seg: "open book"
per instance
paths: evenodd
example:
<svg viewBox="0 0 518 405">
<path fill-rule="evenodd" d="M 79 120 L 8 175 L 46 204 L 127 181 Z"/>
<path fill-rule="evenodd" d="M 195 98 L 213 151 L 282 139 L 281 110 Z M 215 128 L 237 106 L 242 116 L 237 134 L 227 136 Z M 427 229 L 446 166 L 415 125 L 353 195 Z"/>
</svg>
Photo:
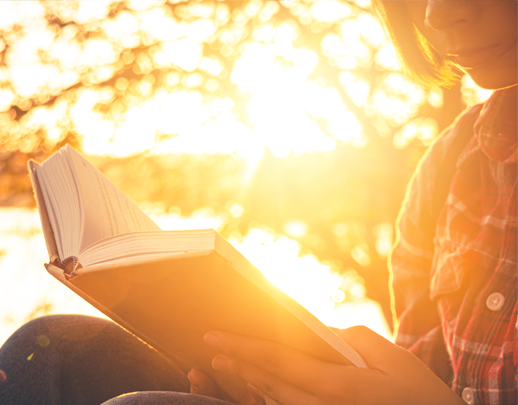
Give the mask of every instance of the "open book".
<svg viewBox="0 0 518 405">
<path fill-rule="evenodd" d="M 246 384 L 235 377 L 213 370 L 210 363 L 216 352 L 202 343 L 202 337 L 207 331 L 218 329 L 282 343 L 325 361 L 367 367 L 362 358 L 338 336 L 300 305 L 269 282 L 262 273 L 214 230 L 163 231 L 105 176 L 71 147 L 67 145 L 40 165 L 30 160 L 29 166 L 50 259 L 46 267 L 49 273 L 112 319 L 174 361 L 185 371 L 195 367 L 207 373 L 236 400 L 246 391 Z"/>
</svg>

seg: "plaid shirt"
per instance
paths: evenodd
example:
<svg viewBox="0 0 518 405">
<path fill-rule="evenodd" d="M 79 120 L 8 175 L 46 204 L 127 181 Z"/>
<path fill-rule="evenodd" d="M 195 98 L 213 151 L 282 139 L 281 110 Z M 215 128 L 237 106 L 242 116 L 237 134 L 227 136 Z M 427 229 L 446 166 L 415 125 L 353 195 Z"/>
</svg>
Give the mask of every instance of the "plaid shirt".
<svg viewBox="0 0 518 405">
<path fill-rule="evenodd" d="M 397 238 L 389 259 L 393 290 L 393 307 L 399 323 L 396 344 L 409 349 L 429 367 L 469 404 L 517 404 L 517 271 L 517 86 L 508 89 L 496 91 L 485 104 L 475 106 L 460 116 L 427 151 L 411 181 L 397 223 Z M 449 145 L 463 127 L 466 132 L 474 122 L 473 134 L 461 153 L 453 170 L 445 204 L 434 219 L 432 203 L 440 167 L 446 159 Z"/>
</svg>

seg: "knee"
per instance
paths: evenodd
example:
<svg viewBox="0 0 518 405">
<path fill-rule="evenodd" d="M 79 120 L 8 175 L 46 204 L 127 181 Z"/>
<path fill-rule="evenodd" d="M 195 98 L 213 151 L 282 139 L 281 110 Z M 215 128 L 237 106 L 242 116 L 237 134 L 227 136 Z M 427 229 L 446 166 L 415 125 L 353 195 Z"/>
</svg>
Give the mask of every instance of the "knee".
<svg viewBox="0 0 518 405">
<path fill-rule="evenodd" d="M 208 397 L 176 392 L 154 391 L 156 392 L 136 392 L 122 395 L 104 402 L 102 405 L 232 405 L 229 403 L 221 400 Z"/>
<path fill-rule="evenodd" d="M 49 315 L 37 318 L 28 322 L 15 331 L 2 347 L 8 346 L 31 343 L 36 343 L 40 346 L 46 346 L 50 340 L 58 341 L 64 338 L 69 338 L 74 334 L 85 336 L 83 331 L 88 330 L 91 332 L 111 326 L 112 322 L 102 319 L 88 316 L 78 315 L 68 315 L 63 314 L 59 315 Z"/>
<path fill-rule="evenodd" d="M 135 392 L 121 395 L 115 398 L 113 398 L 101 404 L 102 405 L 149 405 L 153 403 L 150 398 L 152 393 L 144 392 Z"/>
<path fill-rule="evenodd" d="M 29 321 L 20 327 L 14 334 L 21 334 L 23 335 L 46 331 L 50 329 L 57 331 L 61 329 L 66 329 L 67 325 L 72 321 L 78 322 L 90 317 L 79 315 L 73 315 L 60 314 L 56 315 L 47 315 L 39 317 Z"/>
<path fill-rule="evenodd" d="M 171 393 L 165 392 L 134 392 L 132 393 L 124 394 L 117 397 L 109 400 L 100 405 L 166 405 L 173 403 L 168 400 L 176 396 L 172 391 Z"/>
</svg>

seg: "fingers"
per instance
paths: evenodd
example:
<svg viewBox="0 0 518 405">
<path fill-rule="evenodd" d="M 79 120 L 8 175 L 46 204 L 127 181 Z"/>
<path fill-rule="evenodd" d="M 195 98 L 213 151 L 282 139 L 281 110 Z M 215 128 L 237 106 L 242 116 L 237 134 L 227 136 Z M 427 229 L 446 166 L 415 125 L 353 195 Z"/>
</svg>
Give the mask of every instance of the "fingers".
<svg viewBox="0 0 518 405">
<path fill-rule="evenodd" d="M 263 397 L 257 388 L 253 387 L 249 383 L 247 388 L 248 388 L 247 392 L 243 398 L 239 403 L 238 405 L 266 405 L 266 403 Z"/>
<path fill-rule="evenodd" d="M 248 389 L 255 397 L 259 398 L 259 404 L 262 405 L 282 405 L 280 404 L 264 394 L 255 387 L 250 384 L 248 384 Z"/>
<path fill-rule="evenodd" d="M 223 400 L 230 401 L 230 399 L 226 393 L 206 374 L 201 371 L 193 368 L 188 374 L 188 378 L 191 384 L 190 392 L 191 394 L 200 395 Z M 258 390 L 254 387 L 249 385 L 247 392 L 244 397 L 240 400 L 239 405 L 266 405 L 265 401 Z"/>
<path fill-rule="evenodd" d="M 252 365 L 264 371 L 270 375 L 279 377 L 288 382 L 313 394 L 318 394 L 328 381 L 325 375 L 342 366 L 323 362 L 288 347 L 273 342 L 241 336 L 225 332 L 218 331 L 209 333 L 204 336 L 204 341 L 232 358 L 236 358 Z M 246 380 L 254 385 L 254 381 Z M 262 391 L 261 387 L 255 386 Z"/>
<path fill-rule="evenodd" d="M 196 369 L 192 369 L 188 374 L 188 378 L 191 384 L 190 393 L 193 394 L 199 395 L 225 400 L 227 399 L 225 394 L 217 384 L 207 375 L 201 371 Z"/>
<path fill-rule="evenodd" d="M 401 361 L 401 357 L 405 351 L 371 330 L 364 326 L 355 326 L 347 329 L 341 330 L 338 334 L 341 338 L 362 356 L 371 369 L 383 371 L 388 371 L 387 367 L 393 367 L 395 359 Z"/>
<path fill-rule="evenodd" d="M 280 404 L 287 405 L 303 404 L 308 405 L 316 405 L 320 403 L 316 396 L 289 383 L 277 376 L 267 372 L 251 364 L 235 358 L 222 354 L 218 354 L 213 360 L 212 364 L 215 369 L 232 374 L 248 382 L 254 387 L 264 394 L 263 399 L 271 398 Z"/>
</svg>

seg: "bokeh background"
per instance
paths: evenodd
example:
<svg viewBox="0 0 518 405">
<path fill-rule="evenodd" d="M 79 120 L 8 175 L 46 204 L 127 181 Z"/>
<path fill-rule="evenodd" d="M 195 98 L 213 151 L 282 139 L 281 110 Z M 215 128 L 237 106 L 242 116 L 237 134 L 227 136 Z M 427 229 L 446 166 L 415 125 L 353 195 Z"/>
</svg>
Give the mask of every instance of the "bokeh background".
<svg viewBox="0 0 518 405">
<path fill-rule="evenodd" d="M 78 313 L 102 315 L 47 274 L 42 264 L 48 259 L 27 171 L 27 159 L 41 161 L 67 143 L 78 149 L 164 229 L 216 228 L 276 284 L 330 326 L 341 327 L 364 324 L 389 338 L 391 329 L 386 258 L 394 237 L 394 223 L 409 179 L 425 149 L 463 109 L 489 98 L 490 92 L 477 88 L 467 76 L 452 89 L 425 90 L 405 77 L 368 0 L 201 1 L 161 0 L 60 1 L 0 1 L 0 344 L 19 326 L 35 317 L 51 313 Z"/>
</svg>

